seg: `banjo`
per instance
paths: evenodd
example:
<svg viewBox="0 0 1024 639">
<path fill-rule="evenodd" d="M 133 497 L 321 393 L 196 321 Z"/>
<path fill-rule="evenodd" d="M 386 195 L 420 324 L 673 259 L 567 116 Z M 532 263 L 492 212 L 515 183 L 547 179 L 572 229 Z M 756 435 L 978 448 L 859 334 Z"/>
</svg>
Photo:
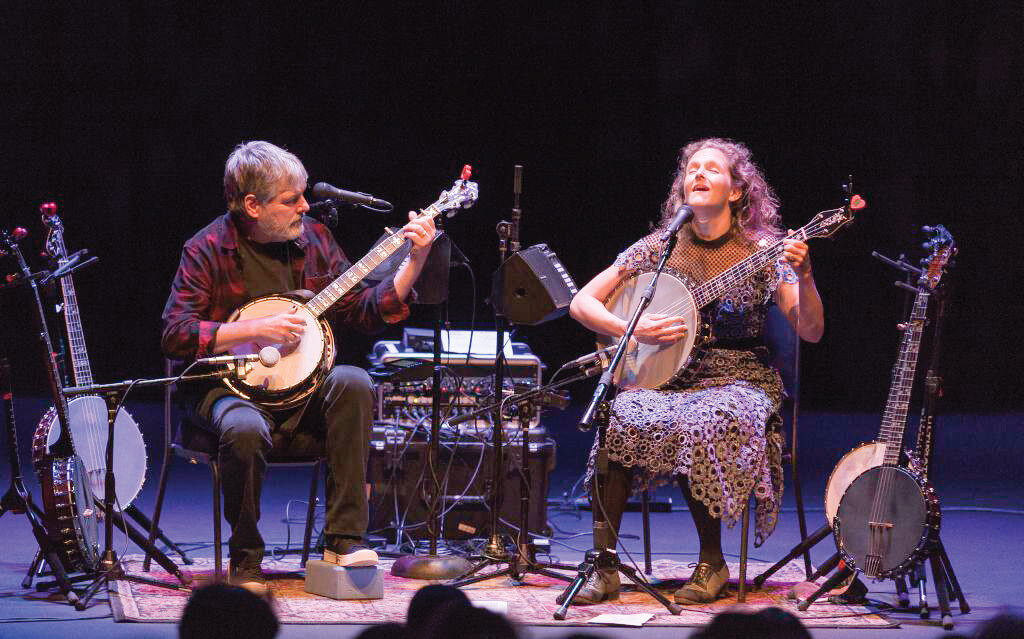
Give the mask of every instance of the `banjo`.
<svg viewBox="0 0 1024 639">
<path fill-rule="evenodd" d="M 876 578 L 898 577 L 913 567 L 927 551 L 938 535 L 940 520 L 939 503 L 935 492 L 920 471 L 899 465 L 907 415 L 921 339 L 927 320 L 927 308 L 930 295 L 938 284 L 947 263 L 956 250 L 952 237 L 944 227 L 938 226 L 931 231 L 936 235 L 926 245 L 933 247 L 926 270 L 922 273 L 909 320 L 900 327 L 903 333 L 878 442 L 857 448 L 842 459 L 830 478 L 828 491 L 843 489 L 831 523 L 838 548 L 847 565 Z M 852 473 L 856 464 L 869 466 L 843 487 L 836 485 Z"/>
<path fill-rule="evenodd" d="M 682 316 L 689 329 L 684 338 L 670 344 L 639 344 L 637 349 L 627 352 L 615 374 L 614 381 L 622 389 L 630 390 L 639 388 L 654 389 L 669 383 L 689 381 L 699 371 L 701 362 L 714 341 L 711 328 L 711 319 L 704 310 L 725 293 L 779 259 L 785 246 L 780 238 L 772 244 L 738 262 L 710 280 L 698 285 L 685 276 L 663 272 L 647 312 Z M 790 236 L 803 241 L 812 238 L 829 237 L 853 220 L 855 212 L 865 207 L 865 201 L 854 195 L 848 206 L 819 212 L 811 221 Z M 654 277 L 653 271 L 632 275 L 624 280 L 605 303 L 607 309 L 621 319 L 629 320 L 640 302 L 642 293 Z M 598 349 L 608 348 L 617 342 L 619 338 L 597 335 Z"/>
<path fill-rule="evenodd" d="M 99 396 L 79 396 L 68 401 L 68 419 L 71 438 L 77 455 L 81 460 L 90 492 L 98 499 L 105 494 L 106 459 L 105 454 L 108 435 L 108 411 L 106 402 Z M 146 450 L 139 426 L 128 412 L 121 407 L 116 416 L 114 430 L 116 456 L 114 462 L 116 493 L 115 509 L 127 508 L 142 488 L 146 470 Z M 93 379 L 72 278 L 68 274 L 61 279 L 63 308 L 72 364 L 73 379 L 77 385 L 92 385 Z M 37 461 L 49 455 L 50 449 L 60 439 L 61 431 L 55 407 L 51 407 L 38 423 L 33 440 L 33 456 Z M 70 261 L 65 245 L 62 222 L 56 214 L 56 206 L 42 206 L 43 222 L 49 229 L 46 245 L 47 252 L 58 259 L 58 264 L 62 266 Z"/>
<path fill-rule="evenodd" d="M 887 448 L 892 444 L 898 449 L 902 443 L 902 439 L 893 441 L 889 435 L 893 428 L 892 424 L 905 422 L 908 407 L 906 403 L 909 398 L 909 385 L 905 390 L 906 396 L 898 396 L 896 385 L 897 375 L 906 375 L 896 368 L 910 364 L 908 357 L 912 356 L 916 365 L 917 351 L 905 358 L 902 352 L 893 370 L 893 382 L 883 415 L 879 436 L 875 441 L 862 444 L 845 454 L 833 469 L 826 484 L 825 501 L 825 510 L 826 522 L 831 525 L 838 511 L 841 498 L 854 479 L 869 469 L 883 465 Z M 938 242 L 935 246 L 937 250 L 946 250 L 946 246 L 952 244 L 952 238 L 946 229 L 940 225 L 934 228 L 935 238 L 930 242 Z M 944 257 L 940 252 L 924 261 L 939 259 L 948 260 L 948 256 Z M 937 278 L 931 288 L 938 283 Z"/>
<path fill-rule="evenodd" d="M 39 478 L 43 505 L 43 521 L 47 535 L 55 546 L 60 563 L 68 571 L 93 571 L 98 561 L 98 537 L 97 510 L 85 476 L 85 471 L 81 459 L 76 455 L 70 434 L 59 428 L 59 444 L 49 450 L 37 429 L 33 437 L 32 448 L 34 466 Z M 15 255 L 24 276 L 30 280 L 39 316 L 39 331 L 47 356 L 47 369 L 55 404 L 60 410 L 60 414 L 66 423 L 68 412 L 63 393 L 63 381 L 60 374 L 45 317 L 38 286 L 30 271 L 17 242 L 23 237 L 16 228 L 15 233 L 0 232 L 1 252 Z M 14 413 L 9 390 L 5 389 L 3 398 L 7 409 L 9 431 L 15 436 Z M 55 209 L 55 205 L 45 203 L 40 209 L 45 213 Z"/>
<path fill-rule="evenodd" d="M 400 248 L 406 241 L 402 230 L 394 232 L 311 299 L 304 302 L 302 297 L 293 293 L 266 296 L 254 299 L 238 309 L 228 318 L 227 322 L 254 319 L 285 312 L 293 312 L 305 320 L 306 326 L 297 344 L 285 344 L 248 342 L 231 349 L 231 354 L 239 356 L 258 353 L 265 346 L 272 346 L 280 352 L 281 358 L 272 368 L 253 361 L 251 371 L 239 379 L 225 379 L 225 384 L 236 394 L 271 409 L 285 409 L 298 405 L 314 392 L 333 365 L 336 353 L 333 332 L 322 315 L 380 264 Z M 478 185 L 470 180 L 471 167 L 465 164 L 460 177 L 448 191 L 442 191 L 438 199 L 420 212 L 419 217 L 433 218 L 446 211 L 473 206 L 478 196 Z"/>
</svg>

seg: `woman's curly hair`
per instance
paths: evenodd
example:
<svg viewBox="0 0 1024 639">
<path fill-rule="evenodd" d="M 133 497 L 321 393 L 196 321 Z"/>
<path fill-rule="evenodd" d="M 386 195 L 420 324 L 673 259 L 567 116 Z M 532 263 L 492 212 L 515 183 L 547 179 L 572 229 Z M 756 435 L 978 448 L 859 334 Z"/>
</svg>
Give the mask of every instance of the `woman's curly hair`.
<svg viewBox="0 0 1024 639">
<path fill-rule="evenodd" d="M 779 201 L 758 167 L 753 161 L 751 151 L 742 143 L 723 138 L 706 138 L 689 143 L 680 150 L 677 170 L 667 198 L 661 208 L 662 214 L 659 224 L 660 229 L 666 227 L 685 198 L 683 187 L 688 162 L 695 153 L 708 147 L 721 151 L 728 158 L 730 173 L 734 184 L 741 188 L 742 196 L 730 204 L 734 222 L 747 239 L 756 240 L 766 232 L 778 237 L 783 234 L 778 213 Z"/>
</svg>

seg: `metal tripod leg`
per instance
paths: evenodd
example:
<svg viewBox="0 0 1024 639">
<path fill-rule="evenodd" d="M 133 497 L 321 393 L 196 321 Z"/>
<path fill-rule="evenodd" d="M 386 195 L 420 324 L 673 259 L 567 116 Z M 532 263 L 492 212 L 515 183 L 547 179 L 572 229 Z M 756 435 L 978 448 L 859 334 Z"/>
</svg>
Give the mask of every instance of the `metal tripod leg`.
<svg viewBox="0 0 1024 639">
<path fill-rule="evenodd" d="M 954 626 L 952 617 L 947 589 L 947 579 L 937 553 L 933 552 L 929 558 L 933 576 L 936 593 L 939 604 L 941 622 L 944 629 L 948 630 L 952 630 Z M 924 572 L 923 563 L 920 567 L 921 571 Z"/>
<path fill-rule="evenodd" d="M 816 600 L 823 594 L 833 589 L 840 583 L 852 575 L 854 571 L 845 565 L 839 570 L 823 583 L 820 588 L 805 599 L 799 601 L 796 608 L 800 611 L 806 611 L 812 603 Z"/>
<path fill-rule="evenodd" d="M 940 538 L 936 543 L 936 549 L 932 552 L 938 554 L 940 561 L 940 565 L 946 578 L 947 587 L 950 597 L 958 600 L 962 615 L 970 612 L 970 608 L 964 596 L 963 591 L 958 582 L 947 554 Z M 938 581 L 938 575 L 934 578 Z"/>
<path fill-rule="evenodd" d="M 26 589 L 31 587 L 35 577 L 42 576 L 43 560 L 43 553 L 41 549 L 37 549 L 37 550 L 24 579 L 21 584 L 22 588 Z"/>
<path fill-rule="evenodd" d="M 918 564 L 913 570 L 913 579 L 912 583 L 916 585 L 918 590 L 918 612 L 920 618 L 925 619 L 930 618 L 930 613 L 927 598 L 927 574 L 923 562 Z"/>
<path fill-rule="evenodd" d="M 756 587 L 760 588 L 768 578 L 782 568 L 799 555 L 808 552 L 810 548 L 817 544 L 831 533 L 831 527 L 826 524 L 813 533 L 807 538 L 802 541 L 796 546 L 782 559 L 772 566 L 767 570 L 754 578 L 753 581 Z M 808 575 L 808 580 L 817 579 Z"/>
<path fill-rule="evenodd" d="M 183 574 L 177 566 L 161 551 L 150 544 L 146 535 L 138 531 L 128 522 L 124 518 L 120 512 L 114 511 L 111 515 L 114 524 L 126 532 L 129 538 L 141 549 L 156 560 L 159 565 L 176 578 L 184 585 L 188 585 L 193 580 L 190 576 Z"/>
<path fill-rule="evenodd" d="M 906 581 L 903 577 L 900 577 L 895 580 L 897 593 L 897 605 L 901 608 L 908 608 L 910 604 L 908 589 Z"/>
<path fill-rule="evenodd" d="M 159 528 L 154 526 L 152 521 L 140 510 L 134 505 L 130 505 L 124 508 L 124 514 L 129 516 L 138 523 L 141 528 L 150 532 L 150 539 L 147 540 L 150 544 L 157 540 L 164 544 L 172 551 L 180 556 L 184 564 L 191 565 L 195 562 L 187 556 L 185 552 L 166 536 L 164 532 Z"/>
</svg>

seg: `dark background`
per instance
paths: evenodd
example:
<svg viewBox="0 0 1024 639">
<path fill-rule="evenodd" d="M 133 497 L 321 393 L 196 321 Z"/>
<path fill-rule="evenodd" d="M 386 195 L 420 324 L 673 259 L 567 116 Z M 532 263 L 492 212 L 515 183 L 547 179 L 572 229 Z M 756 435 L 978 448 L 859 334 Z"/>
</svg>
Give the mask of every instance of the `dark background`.
<svg viewBox="0 0 1024 639">
<path fill-rule="evenodd" d="M 74 277 L 96 380 L 107 381 L 160 374 L 160 316 L 183 242 L 223 209 L 222 164 L 237 142 L 264 138 L 296 152 L 316 180 L 375 194 L 397 204 L 391 215 L 346 214 L 337 237 L 351 259 L 361 257 L 386 224 L 401 225 L 406 210 L 427 205 L 470 163 L 482 194 L 476 207 L 449 221 L 448 230 L 476 269 L 478 328 L 493 325 L 483 300 L 498 262 L 496 223 L 510 216 L 513 164 L 525 165 L 521 242 L 550 244 L 580 286 L 649 228 L 671 182 L 679 147 L 709 134 L 746 141 L 782 200 L 786 226 L 798 228 L 819 210 L 839 206 L 847 173 L 870 205 L 852 228 L 812 245 L 816 279 L 826 306 L 827 336 L 804 350 L 804 403 L 820 410 L 881 411 L 888 387 L 905 295 L 891 285 L 897 274 L 870 257 L 870 250 L 921 257 L 921 224 L 946 224 L 959 242 L 960 256 L 948 279 L 955 285 L 945 341 L 946 411 L 993 412 L 1021 409 L 1018 280 L 1024 50 L 1024 10 L 1019 2 L 706 3 L 702 2 L 450 3 L 342 3 L 291 5 L 271 13 L 240 12 L 212 3 L 130 3 L 123 7 L 26 5 L 5 8 L 2 108 L 3 200 L 0 228 L 29 228 L 28 254 L 38 253 L 43 233 L 36 209 L 44 199 L 58 202 L 70 250 L 86 247 L 101 260 Z M 45 394 L 45 375 L 24 291 L 2 291 L 0 340 L 14 363 L 15 393 Z M 590 334 L 567 317 L 519 333 L 550 368 L 594 348 Z M 472 310 L 471 283 L 463 269 L 453 272 L 452 326 L 467 329 Z M 357 362 L 377 337 L 350 336 L 341 351 Z M 433 309 L 419 306 L 407 326 L 429 326 Z M 573 389 L 578 402 L 590 394 L 592 384 Z M 15 271 L 12 259 L 2 259 L 0 273 Z"/>
</svg>

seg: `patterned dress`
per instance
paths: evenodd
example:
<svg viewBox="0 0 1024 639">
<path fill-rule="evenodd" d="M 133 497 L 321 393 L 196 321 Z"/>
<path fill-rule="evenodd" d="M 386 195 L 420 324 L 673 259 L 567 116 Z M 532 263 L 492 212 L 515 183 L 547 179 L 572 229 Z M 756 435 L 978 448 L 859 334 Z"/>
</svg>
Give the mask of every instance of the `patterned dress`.
<svg viewBox="0 0 1024 639">
<path fill-rule="evenodd" d="M 714 343 L 695 379 L 683 385 L 668 385 L 654 390 L 642 389 L 620 392 L 614 400 L 607 436 L 609 459 L 636 470 L 637 487 L 665 483 L 674 476 L 687 474 L 692 495 L 707 506 L 711 514 L 733 526 L 741 516 L 752 490 L 757 502 L 755 545 L 759 546 L 774 531 L 782 492 L 782 434 L 774 425 L 784 393 L 780 376 L 769 364 L 761 336 L 768 306 L 779 283 L 798 281 L 792 269 L 781 259 L 725 294 L 711 307 Z M 756 242 L 746 239 L 735 229 L 711 242 L 700 240 L 686 227 L 667 263 L 667 271 L 685 275 L 697 284 L 705 282 L 775 239 L 767 233 Z M 652 233 L 634 244 L 616 258 L 615 264 L 624 272 L 655 271 L 661 251 L 660 233 Z M 592 475 L 596 440 L 589 465 Z"/>
</svg>

